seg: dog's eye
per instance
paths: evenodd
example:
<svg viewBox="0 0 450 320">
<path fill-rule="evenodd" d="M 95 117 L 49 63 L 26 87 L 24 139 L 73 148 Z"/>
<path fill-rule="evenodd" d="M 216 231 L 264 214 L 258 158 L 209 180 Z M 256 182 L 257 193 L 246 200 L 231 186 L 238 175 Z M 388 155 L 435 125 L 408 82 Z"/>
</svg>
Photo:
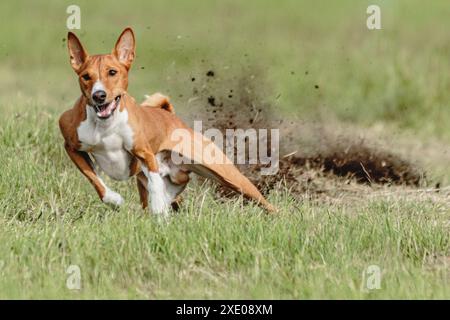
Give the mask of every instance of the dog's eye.
<svg viewBox="0 0 450 320">
<path fill-rule="evenodd" d="M 117 71 L 112 69 L 110 70 L 108 71 L 110 72 L 108 72 L 110 76 L 112 76 L 116 75 Z"/>
<path fill-rule="evenodd" d="M 86 74 L 82 75 L 82 78 L 86 81 L 88 81 L 92 78 L 88 75 L 90 74 Z"/>
</svg>

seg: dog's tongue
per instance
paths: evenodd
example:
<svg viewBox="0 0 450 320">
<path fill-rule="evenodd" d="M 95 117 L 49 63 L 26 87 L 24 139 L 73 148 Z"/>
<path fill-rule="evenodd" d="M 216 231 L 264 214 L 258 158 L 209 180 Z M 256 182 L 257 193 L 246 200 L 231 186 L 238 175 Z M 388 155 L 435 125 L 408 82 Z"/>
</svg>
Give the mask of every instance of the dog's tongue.
<svg viewBox="0 0 450 320">
<path fill-rule="evenodd" d="M 111 112 L 112 112 L 115 107 L 116 101 L 114 100 L 110 103 L 103 109 L 96 113 L 100 117 L 105 117 L 109 116 Z"/>
</svg>

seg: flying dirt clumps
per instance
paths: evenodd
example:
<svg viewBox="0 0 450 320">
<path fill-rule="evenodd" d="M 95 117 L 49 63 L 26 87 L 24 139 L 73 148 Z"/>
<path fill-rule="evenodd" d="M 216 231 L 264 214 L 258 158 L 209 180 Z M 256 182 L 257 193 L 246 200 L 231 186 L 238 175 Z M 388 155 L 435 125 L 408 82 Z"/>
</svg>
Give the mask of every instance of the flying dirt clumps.
<svg viewBox="0 0 450 320">
<path fill-rule="evenodd" d="M 261 165 L 236 165 L 259 189 L 266 193 L 282 183 L 295 194 L 306 192 L 323 192 L 323 185 L 332 180 L 352 181 L 364 184 L 390 184 L 416 186 L 422 185 L 425 174 L 410 162 L 383 148 L 375 147 L 373 143 L 357 138 L 355 132 L 348 132 L 344 135 L 337 135 L 324 120 L 312 124 L 304 120 L 280 119 L 273 104 L 263 99 L 269 95 L 257 72 L 249 70 L 238 77 L 224 77 L 211 69 L 203 74 L 207 75 L 197 81 L 193 90 L 200 112 L 196 113 L 196 117 L 200 116 L 203 121 L 203 129 L 216 128 L 225 134 L 225 129 L 265 129 L 278 128 L 280 132 L 280 155 L 279 170 L 275 175 L 261 176 Z M 227 195 L 226 191 L 219 188 L 220 193 Z"/>
</svg>

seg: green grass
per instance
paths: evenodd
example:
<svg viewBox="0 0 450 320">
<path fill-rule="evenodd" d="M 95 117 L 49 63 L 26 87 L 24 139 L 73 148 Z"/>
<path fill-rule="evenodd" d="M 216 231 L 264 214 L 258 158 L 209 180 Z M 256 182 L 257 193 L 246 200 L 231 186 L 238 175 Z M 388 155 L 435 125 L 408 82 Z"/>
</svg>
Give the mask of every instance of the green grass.
<svg viewBox="0 0 450 320">
<path fill-rule="evenodd" d="M 207 187 L 191 183 L 181 211 L 163 222 L 140 209 L 134 182 L 124 183 L 107 182 L 125 197 L 126 204 L 118 211 L 101 204 L 94 191 L 65 155 L 57 125 L 58 115 L 74 103 L 79 91 L 64 44 L 66 8 L 73 1 L 14 1 L 14 6 L 4 1 L 0 5 L 4 17 L 0 21 L 0 89 L 0 298 L 352 298 L 356 299 L 391 298 L 449 298 L 450 212 L 446 202 L 400 197 L 379 198 L 358 203 L 298 202 L 283 188 L 273 192 L 269 199 L 280 208 L 280 215 L 270 217 L 252 205 L 242 206 L 241 199 L 218 201 Z M 327 116 L 368 129 L 380 124 L 388 132 L 413 135 L 417 141 L 442 140 L 448 150 L 450 86 L 449 7 L 445 0 L 426 5 L 419 1 L 342 1 L 338 2 L 260 1 L 187 2 L 179 0 L 169 4 L 165 1 L 132 1 L 125 7 L 117 0 L 106 6 L 90 1 L 78 1 L 82 11 L 82 29 L 78 33 L 90 53 L 109 52 L 123 26 L 131 25 L 136 29 L 138 54 L 130 79 L 130 92 L 138 98 L 147 92 L 160 91 L 170 94 L 180 115 L 190 114 L 187 103 L 196 84 L 191 77 L 202 78 L 208 69 L 214 68 L 218 78 L 238 78 L 242 69 L 263 70 L 262 80 L 269 89 L 260 93 L 283 114 L 316 120 Z M 365 28 L 366 6 L 376 2 L 382 7 L 383 31 L 369 31 Z M 378 265 L 382 270 L 381 290 L 364 290 L 363 272 L 371 265 Z M 82 289 L 74 292 L 66 287 L 67 267 L 77 264 L 81 269 Z M 439 172 L 450 177 L 450 168 Z"/>
</svg>

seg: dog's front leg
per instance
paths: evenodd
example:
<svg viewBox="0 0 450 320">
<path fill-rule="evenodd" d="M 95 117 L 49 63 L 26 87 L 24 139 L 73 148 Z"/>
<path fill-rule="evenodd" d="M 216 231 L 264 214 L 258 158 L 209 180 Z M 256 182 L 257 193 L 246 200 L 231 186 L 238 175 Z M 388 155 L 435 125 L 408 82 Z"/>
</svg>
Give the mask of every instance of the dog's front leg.
<svg viewBox="0 0 450 320">
<path fill-rule="evenodd" d="M 171 199 L 167 192 L 165 183 L 159 172 L 159 168 L 158 163 L 154 154 L 147 148 L 135 148 L 132 153 L 141 161 L 142 165 L 142 171 L 147 179 L 147 189 L 150 201 L 150 208 L 153 213 L 160 214 L 166 214 L 171 206 Z"/>
<path fill-rule="evenodd" d="M 183 191 L 187 184 L 187 180 L 190 178 L 187 174 L 187 179 L 183 180 L 183 183 L 176 184 L 170 180 L 168 176 L 164 177 L 163 180 L 165 182 L 166 192 L 170 197 L 171 201 L 171 206 L 174 211 L 178 211 L 179 208 L 182 201 L 182 197 L 179 194 Z M 148 180 L 146 176 L 143 172 L 140 172 L 136 178 L 140 199 L 141 204 L 143 209 L 146 209 L 148 206 Z"/>
<path fill-rule="evenodd" d="M 65 149 L 68 154 L 70 158 L 82 173 L 90 182 L 94 187 L 98 194 L 101 200 L 105 203 L 110 204 L 116 206 L 120 206 L 123 202 L 123 198 L 117 193 L 109 189 L 95 172 L 94 167 L 89 156 L 86 152 L 76 150 L 72 148 L 66 143 L 65 145 Z"/>
</svg>

